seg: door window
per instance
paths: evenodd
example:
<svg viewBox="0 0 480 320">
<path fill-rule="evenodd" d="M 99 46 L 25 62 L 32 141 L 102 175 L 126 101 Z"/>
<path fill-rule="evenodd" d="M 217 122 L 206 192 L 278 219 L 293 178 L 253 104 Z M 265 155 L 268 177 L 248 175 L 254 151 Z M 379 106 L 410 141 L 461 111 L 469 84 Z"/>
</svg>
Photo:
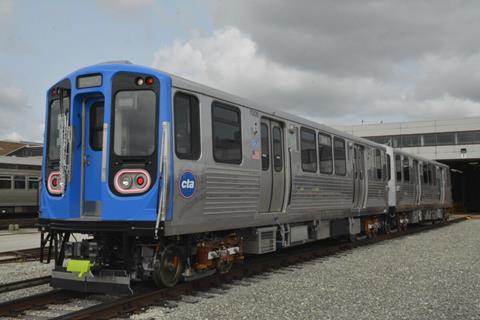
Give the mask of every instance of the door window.
<svg viewBox="0 0 480 320">
<path fill-rule="evenodd" d="M 279 172 L 282 171 L 283 165 L 282 144 L 282 132 L 281 128 L 277 127 L 274 127 L 272 137 L 273 135 L 273 154 L 274 158 L 273 163 L 275 171 Z"/>
<path fill-rule="evenodd" d="M 90 125 L 89 140 L 91 149 L 95 151 L 101 151 L 103 144 L 103 132 L 104 110 L 104 102 L 98 102 L 93 104 L 90 110 Z"/>
<path fill-rule="evenodd" d="M 261 138 L 262 158 L 262 170 L 268 170 L 269 168 L 270 159 L 269 138 L 269 130 L 267 124 L 263 123 L 261 125 Z"/>
<path fill-rule="evenodd" d="M 404 156 L 403 163 L 403 174 L 404 182 L 409 182 L 410 180 L 410 171 L 409 158 L 405 157 Z"/>
<path fill-rule="evenodd" d="M 379 149 L 376 149 L 375 154 L 376 152 L 375 162 L 376 172 L 376 176 L 377 180 L 382 180 L 382 168 L 381 157 L 381 153 Z"/>
<path fill-rule="evenodd" d="M 395 155 L 395 161 L 396 177 L 396 181 L 401 182 L 402 180 L 402 168 L 401 159 L 400 155 Z"/>
</svg>

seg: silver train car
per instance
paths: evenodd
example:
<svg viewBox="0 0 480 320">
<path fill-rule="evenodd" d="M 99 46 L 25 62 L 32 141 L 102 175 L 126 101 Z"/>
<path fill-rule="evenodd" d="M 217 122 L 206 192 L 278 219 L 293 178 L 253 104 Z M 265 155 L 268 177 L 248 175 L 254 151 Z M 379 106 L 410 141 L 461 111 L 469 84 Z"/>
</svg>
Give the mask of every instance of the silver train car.
<svg viewBox="0 0 480 320">
<path fill-rule="evenodd" d="M 444 164 L 404 152 L 387 146 L 387 153 L 388 161 L 392 163 L 390 167 L 389 191 L 389 200 L 390 212 L 394 212 L 403 219 L 407 219 L 408 223 L 417 223 L 423 221 L 434 221 L 444 217 L 447 209 L 452 207 L 452 200 L 450 171 L 448 166 Z"/>
<path fill-rule="evenodd" d="M 9 216 L 28 213 L 36 213 L 38 210 L 38 195 L 39 181 L 41 174 L 41 158 L 28 158 L 20 157 L 0 156 L 0 216 Z"/>
<path fill-rule="evenodd" d="M 376 143 L 291 114 L 268 108 L 197 83 L 151 69 L 125 64 L 101 64 L 77 71 L 49 90 L 50 113 L 63 121 L 61 126 L 47 126 L 46 146 L 62 155 L 49 162 L 49 149 L 45 150 L 46 158 L 45 175 L 40 222 L 42 246 L 54 251 L 55 269 L 52 275 L 52 286 L 83 291 L 111 291 L 129 293 L 131 280 L 152 280 L 159 286 L 174 286 L 182 279 L 188 281 L 217 272 L 228 272 L 234 262 L 243 261 L 246 254 L 263 254 L 329 237 L 346 237 L 353 240 L 407 227 L 408 223 L 443 219 L 451 203 L 449 170 L 447 166 L 406 154 Z M 153 131 L 150 147 L 137 143 L 132 150 L 143 156 L 120 157 L 124 143 Z M 135 122 L 134 130 L 108 131 L 125 122 L 126 118 L 148 111 L 147 117 Z M 86 233 L 92 238 L 80 241 L 68 241 L 71 233 Z M 163 119 L 156 125 L 148 125 L 158 108 Z M 149 94 L 151 99 L 139 99 L 140 93 Z M 408 162 L 409 170 L 404 172 L 402 166 Z M 74 137 L 75 145 L 68 141 L 69 135 Z M 89 86 L 82 86 L 87 76 Z M 400 157 L 398 167 L 393 159 Z M 57 106 L 62 100 L 65 108 Z"/>
</svg>

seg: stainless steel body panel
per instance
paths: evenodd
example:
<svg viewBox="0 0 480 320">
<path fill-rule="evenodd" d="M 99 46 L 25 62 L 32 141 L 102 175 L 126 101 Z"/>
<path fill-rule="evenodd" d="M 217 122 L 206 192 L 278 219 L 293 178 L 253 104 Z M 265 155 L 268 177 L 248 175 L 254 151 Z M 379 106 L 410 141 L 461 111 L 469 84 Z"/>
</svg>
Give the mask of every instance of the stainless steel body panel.
<svg viewBox="0 0 480 320">
<path fill-rule="evenodd" d="M 386 147 L 307 120 L 261 107 L 242 99 L 172 76 L 173 86 L 172 97 L 179 91 L 194 95 L 199 100 L 200 116 L 201 154 L 198 160 L 179 159 L 174 153 L 174 169 L 173 212 L 172 219 L 165 222 L 165 235 L 173 235 L 231 229 L 305 221 L 338 219 L 351 216 L 382 213 L 387 209 L 387 181 L 369 181 L 365 174 L 363 195 L 359 198 L 355 207 L 353 196 L 353 151 L 350 147 L 355 144 L 366 150 L 380 149 L 384 155 Z M 346 176 L 327 174 L 303 172 L 301 168 L 301 156 L 298 133 L 301 126 L 308 127 L 346 140 Z M 241 114 L 242 160 L 240 164 L 219 163 L 214 160 L 212 146 L 212 124 L 211 105 L 214 100 L 240 108 Z M 281 128 L 282 140 L 282 169 L 274 175 L 262 171 L 261 156 L 261 122 L 267 124 L 269 133 L 270 169 L 273 169 L 272 128 Z M 179 192 L 179 178 L 187 171 L 192 172 L 196 179 L 196 190 L 192 197 L 186 199 Z M 363 173 L 373 170 L 371 162 L 363 160 Z"/>
</svg>

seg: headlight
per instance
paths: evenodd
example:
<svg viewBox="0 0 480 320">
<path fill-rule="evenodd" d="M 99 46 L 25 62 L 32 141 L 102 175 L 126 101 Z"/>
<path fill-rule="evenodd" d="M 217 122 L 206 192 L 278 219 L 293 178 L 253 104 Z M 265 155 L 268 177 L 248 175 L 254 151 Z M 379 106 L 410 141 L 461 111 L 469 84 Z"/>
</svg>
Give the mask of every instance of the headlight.
<svg viewBox="0 0 480 320">
<path fill-rule="evenodd" d="M 120 184 L 123 189 L 130 189 L 132 185 L 132 178 L 129 174 L 125 174 L 121 176 L 120 180 Z"/>
</svg>

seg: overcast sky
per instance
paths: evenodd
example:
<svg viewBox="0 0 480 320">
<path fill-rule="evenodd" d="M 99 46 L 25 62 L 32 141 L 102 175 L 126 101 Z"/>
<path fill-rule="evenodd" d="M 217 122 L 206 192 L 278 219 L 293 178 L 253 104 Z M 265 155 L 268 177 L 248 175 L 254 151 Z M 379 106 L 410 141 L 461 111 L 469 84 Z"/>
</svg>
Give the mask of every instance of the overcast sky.
<svg viewBox="0 0 480 320">
<path fill-rule="evenodd" d="M 267 105 L 332 125 L 432 119 L 442 119 L 480 116 L 480 1 L 344 1 L 281 1 L 277 0 L 207 1 L 102 0 L 96 1 L 72 1 L 0 0 L 0 138 L 42 141 L 46 89 L 65 75 L 80 67 L 110 60 L 129 60 L 136 64 L 149 65 Z"/>
</svg>

